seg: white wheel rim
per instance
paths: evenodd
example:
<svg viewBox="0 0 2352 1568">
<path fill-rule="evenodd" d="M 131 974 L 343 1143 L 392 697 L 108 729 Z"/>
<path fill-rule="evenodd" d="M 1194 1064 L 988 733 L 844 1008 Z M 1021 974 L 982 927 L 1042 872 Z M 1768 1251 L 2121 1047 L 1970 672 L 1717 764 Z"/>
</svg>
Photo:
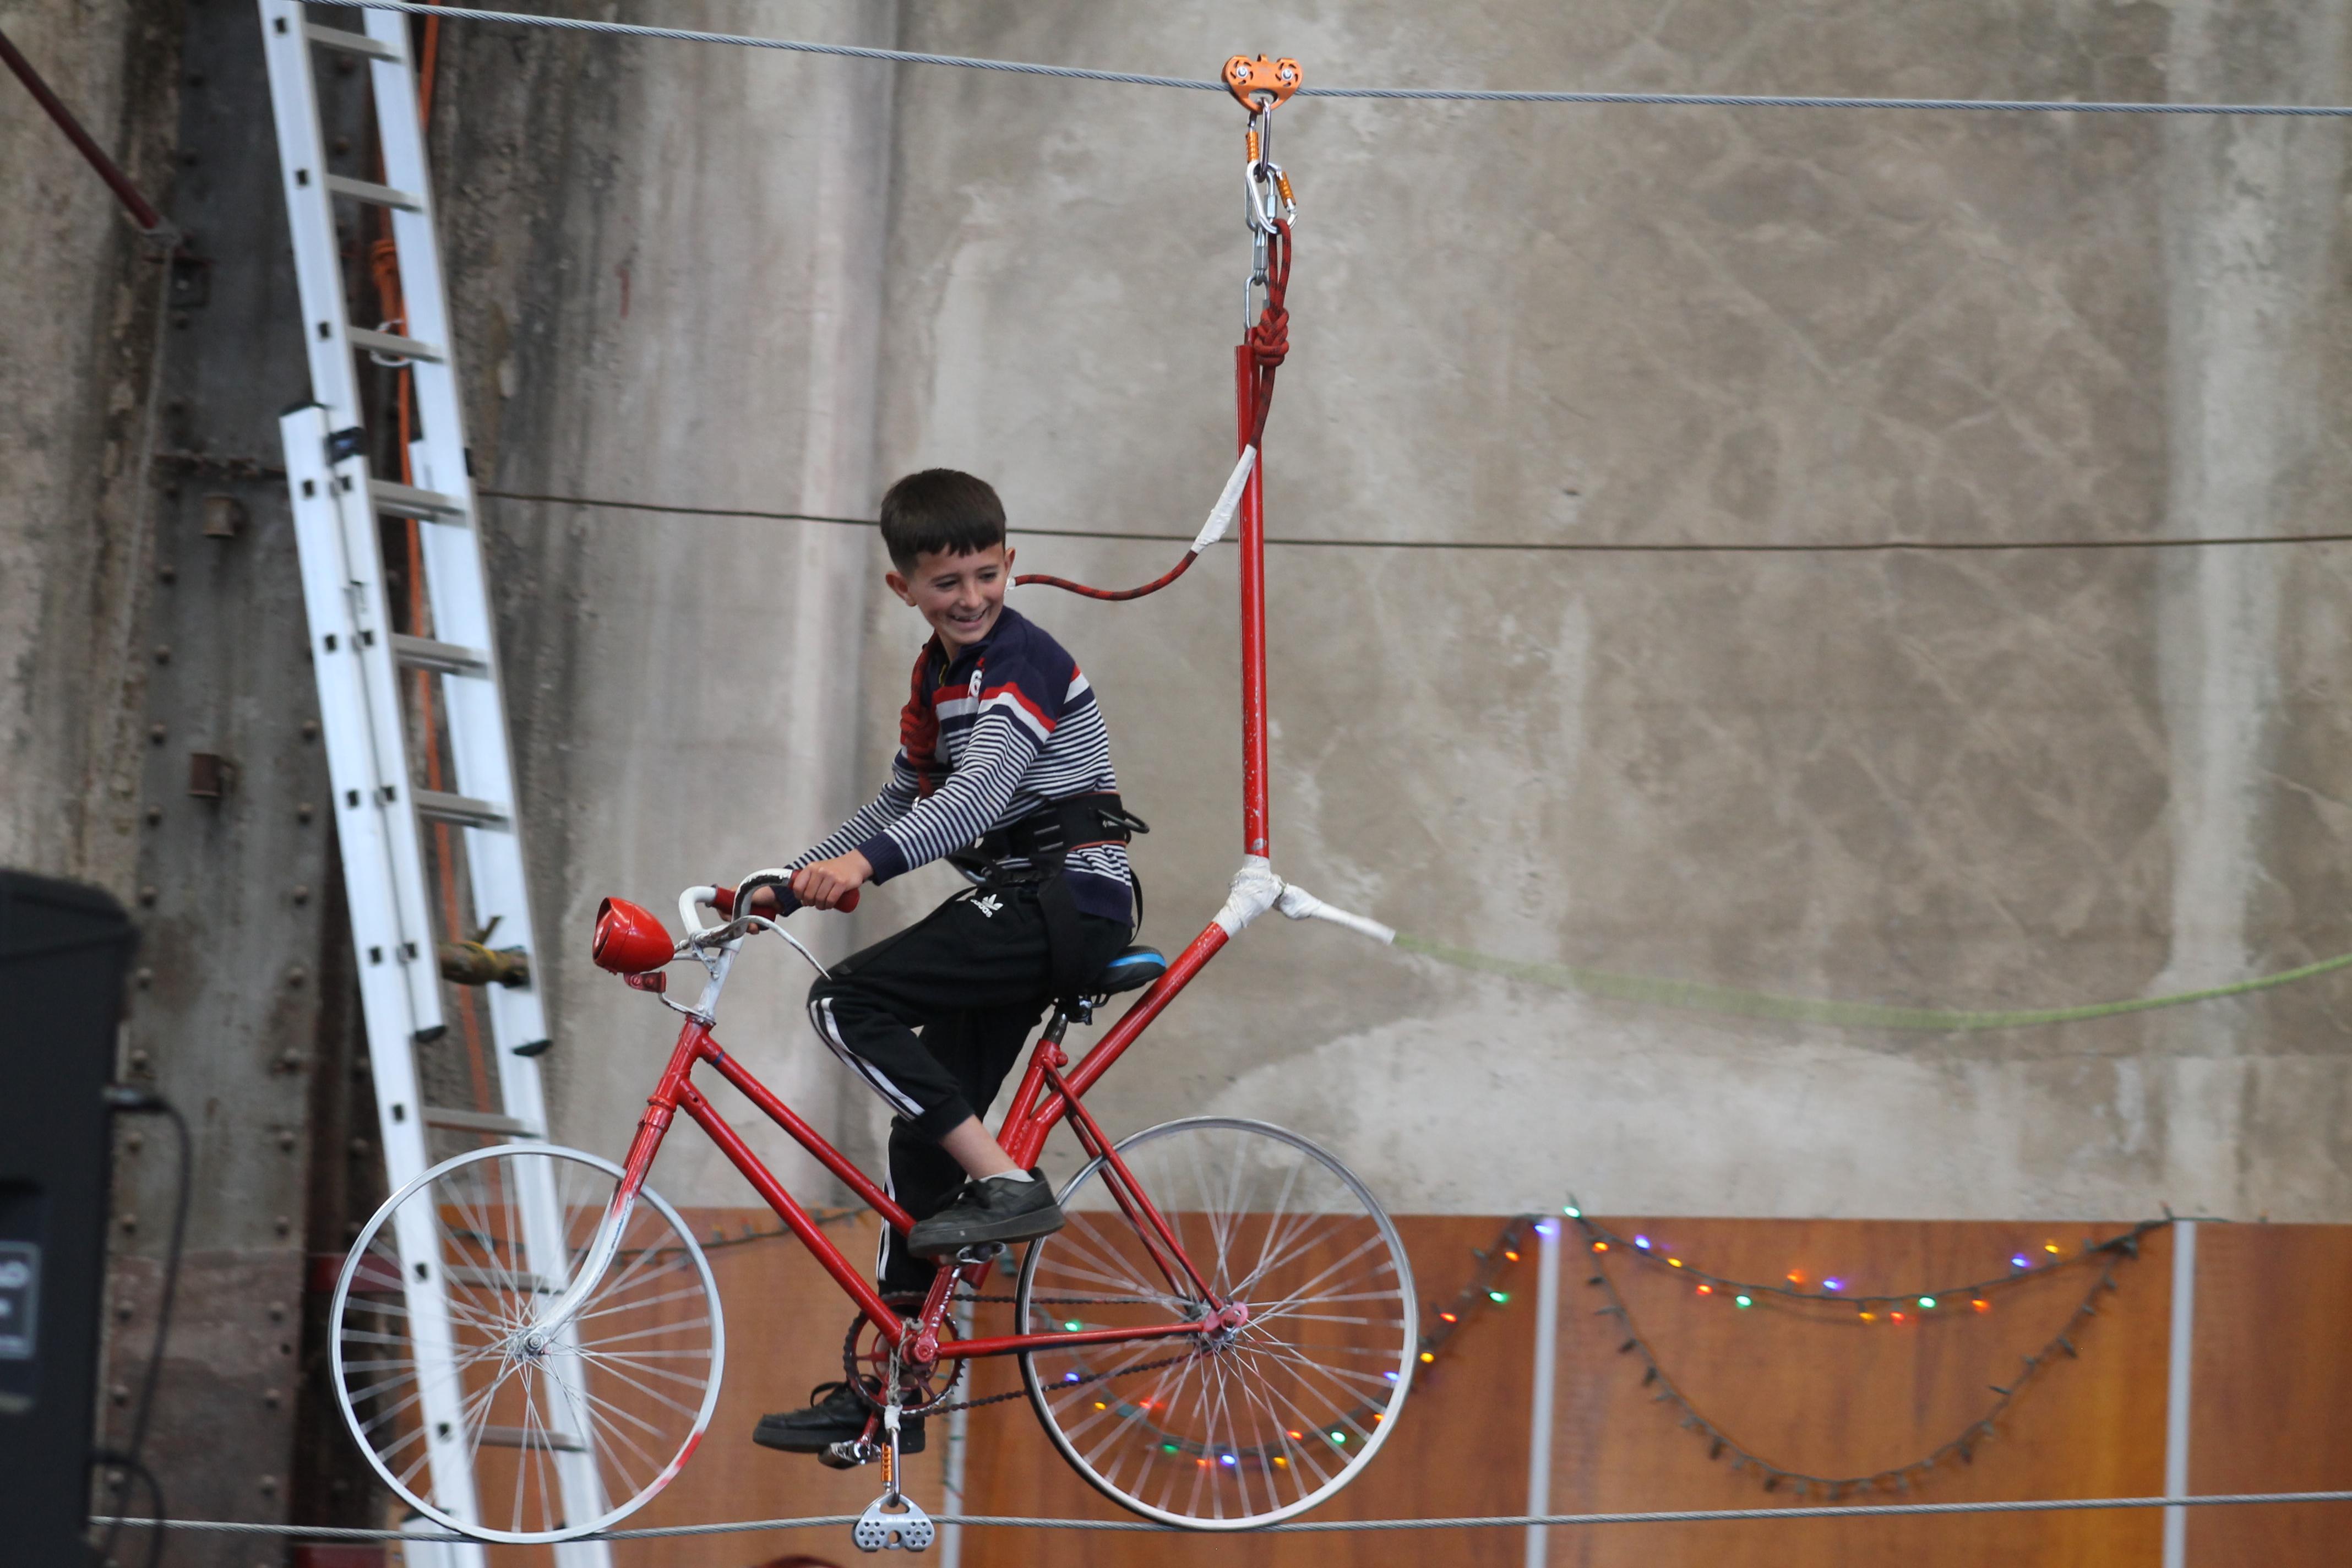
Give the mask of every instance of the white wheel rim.
<svg viewBox="0 0 2352 1568">
<path fill-rule="evenodd" d="M 1143 1517 L 1193 1530 L 1244 1530 L 1288 1519 L 1323 1502 L 1359 1475 L 1386 1438 L 1411 1385 L 1420 1330 L 1410 1267 L 1393 1225 L 1360 1182 L 1325 1150 L 1276 1126 L 1236 1118 L 1192 1118 L 1151 1128 L 1117 1144 L 1119 1156 L 1183 1240 L 1188 1256 L 1221 1293 L 1235 1287 L 1253 1316 L 1229 1346 L 1153 1369 L 1196 1342 L 1162 1340 L 1032 1352 L 1021 1361 L 1033 1407 L 1063 1457 L 1097 1490 Z M 1066 1229 L 1033 1245 L 1024 1261 L 1016 1297 L 1024 1332 L 1165 1321 L 1175 1301 L 1121 1211 L 1108 1203 L 1097 1160 L 1066 1187 Z"/>
<path fill-rule="evenodd" d="M 641 1189 L 618 1256 L 573 1322 L 557 1342 L 522 1358 L 487 1348 L 529 1321 L 521 1303 L 548 1299 L 515 1263 L 526 1242 L 516 1204 L 452 1202 L 470 1236 L 452 1241 L 440 1200 L 425 1199 L 452 1267 L 436 1271 L 448 1301 L 476 1520 L 441 1505 L 416 1415 L 422 1384 L 417 1361 L 406 1338 L 406 1300 L 384 1288 L 406 1265 L 388 1227 L 404 1205 L 430 1187 L 453 1199 L 468 1190 L 468 1168 L 487 1162 L 530 1161 L 543 1165 L 557 1195 L 565 1276 L 580 1263 L 622 1168 L 588 1152 L 546 1145 L 496 1144 L 435 1165 L 403 1187 L 373 1215 L 344 1262 L 331 1310 L 334 1391 L 351 1433 L 380 1478 L 404 1501 L 444 1526 L 478 1540 L 526 1545 L 575 1539 L 629 1516 L 668 1485 L 706 1430 L 723 1379 L 724 1319 L 707 1259 L 676 1209 L 650 1189 Z M 566 1497 L 593 1499 L 590 1518 L 562 1516 Z M 590 1441 L 573 1447 L 559 1427 L 568 1416 Z M 474 1192 L 493 1192 L 488 1173 L 471 1173 Z"/>
</svg>

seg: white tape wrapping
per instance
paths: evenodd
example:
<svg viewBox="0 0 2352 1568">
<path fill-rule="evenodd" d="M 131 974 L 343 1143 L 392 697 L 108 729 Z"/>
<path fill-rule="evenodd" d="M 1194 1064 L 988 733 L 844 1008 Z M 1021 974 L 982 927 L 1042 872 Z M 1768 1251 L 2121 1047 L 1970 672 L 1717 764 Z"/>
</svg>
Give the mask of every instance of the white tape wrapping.
<svg viewBox="0 0 2352 1568">
<path fill-rule="evenodd" d="M 1284 890 L 1283 882 L 1271 872 L 1270 861 L 1265 857 L 1249 856 L 1233 877 L 1228 898 L 1213 921 L 1231 939 L 1274 905 Z"/>
<path fill-rule="evenodd" d="M 1232 524 L 1241 498 L 1257 458 L 1256 447 L 1244 448 L 1208 518 L 1191 547 L 1191 553 L 1197 555 L 1221 540 Z"/>
<path fill-rule="evenodd" d="M 1318 919 L 1337 924 L 1387 945 L 1393 942 L 1397 932 L 1378 921 L 1337 908 L 1276 876 L 1266 857 L 1246 857 L 1233 879 L 1228 898 L 1213 921 L 1232 938 L 1270 909 L 1276 909 L 1293 920 Z"/>
<path fill-rule="evenodd" d="M 1285 884 L 1276 905 L 1286 917 L 1296 920 L 1319 919 L 1358 932 L 1383 944 L 1393 944 L 1396 934 L 1394 930 L 1368 918 L 1336 908 L 1294 885 Z"/>
</svg>

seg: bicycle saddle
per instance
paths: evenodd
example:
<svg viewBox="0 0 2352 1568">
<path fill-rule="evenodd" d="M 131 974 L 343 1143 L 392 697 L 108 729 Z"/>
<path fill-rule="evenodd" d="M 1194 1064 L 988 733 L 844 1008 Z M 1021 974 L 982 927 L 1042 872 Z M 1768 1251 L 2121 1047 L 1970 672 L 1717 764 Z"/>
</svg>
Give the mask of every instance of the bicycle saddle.
<svg viewBox="0 0 2352 1568">
<path fill-rule="evenodd" d="M 1098 994 L 1108 995 L 1142 988 L 1160 977 L 1168 970 L 1168 962 L 1160 950 L 1139 944 L 1126 947 L 1108 963 L 1097 984 Z"/>
</svg>

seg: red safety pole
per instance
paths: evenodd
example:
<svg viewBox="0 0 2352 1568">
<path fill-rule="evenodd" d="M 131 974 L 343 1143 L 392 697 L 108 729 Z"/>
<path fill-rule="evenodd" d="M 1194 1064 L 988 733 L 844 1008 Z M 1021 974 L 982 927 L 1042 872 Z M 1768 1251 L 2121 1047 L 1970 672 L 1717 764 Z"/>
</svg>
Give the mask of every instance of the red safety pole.
<svg viewBox="0 0 2352 1568">
<path fill-rule="evenodd" d="M 1244 854 L 1270 858 L 1268 782 L 1266 626 L 1263 489 L 1265 462 L 1262 447 L 1241 499 L 1240 564 Z M 1252 344 L 1245 340 L 1236 350 L 1238 447 L 1246 448 L 1257 436 L 1258 378 Z"/>
<path fill-rule="evenodd" d="M 92 139 L 4 32 L 0 34 L 0 56 L 58 126 L 110 187 L 143 231 L 152 234 L 163 229 L 165 221 L 109 155 Z"/>
</svg>

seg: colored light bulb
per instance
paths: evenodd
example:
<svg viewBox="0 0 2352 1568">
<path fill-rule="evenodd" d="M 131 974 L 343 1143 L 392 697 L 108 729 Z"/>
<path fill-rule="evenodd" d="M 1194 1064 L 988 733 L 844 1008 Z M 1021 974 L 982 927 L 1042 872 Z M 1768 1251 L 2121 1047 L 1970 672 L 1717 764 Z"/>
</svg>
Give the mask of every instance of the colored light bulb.
<svg viewBox="0 0 2352 1568">
<path fill-rule="evenodd" d="M 1684 1266 L 1681 1260 L 1678 1258 L 1669 1257 L 1666 1260 L 1670 1267 L 1680 1268 Z"/>
<path fill-rule="evenodd" d="M 1066 1321 L 1064 1325 L 1066 1331 L 1074 1332 L 1081 1331 L 1082 1325 L 1079 1321 Z"/>
<path fill-rule="evenodd" d="M 1500 1290 L 1491 1290 L 1487 1292 L 1489 1300 L 1498 1305 L 1507 1303 L 1509 1297 L 1507 1293 Z"/>
<path fill-rule="evenodd" d="M 1517 1251 L 1507 1249 L 1504 1253 L 1504 1257 L 1508 1262 L 1515 1263 L 1520 1261 L 1520 1255 Z"/>
<path fill-rule="evenodd" d="M 1538 1222 L 1533 1227 L 1539 1236 L 1549 1238 L 1557 1235 L 1559 1228 L 1555 1222 L 1546 1220 Z"/>
<path fill-rule="evenodd" d="M 1422 1363 L 1426 1364 L 1433 1363 L 1435 1357 L 1433 1352 L 1424 1351 L 1420 1353 L 1420 1360 Z"/>
<path fill-rule="evenodd" d="M 1801 1287 L 1805 1281 L 1805 1278 L 1801 1270 L 1791 1270 L 1785 1277 L 1788 1282 L 1793 1286 Z"/>
<path fill-rule="evenodd" d="M 1703 1296 L 1713 1294 L 1713 1285 L 1702 1283 L 1696 1287 L 1696 1293 Z"/>
<path fill-rule="evenodd" d="M 2024 1254 L 2017 1254 L 2012 1256 L 2010 1261 L 2013 1268 L 2023 1269 L 2031 1267 L 2031 1261 Z"/>
<path fill-rule="evenodd" d="M 1843 1281 L 1840 1279 L 1832 1277 L 1824 1279 L 1822 1284 L 1825 1291 L 1833 1293 L 1843 1290 Z"/>
<path fill-rule="evenodd" d="M 1439 1315 L 1442 1321 L 1451 1324 L 1458 1322 L 1458 1314 L 1451 1311 L 1443 1311 Z"/>
<path fill-rule="evenodd" d="M 1633 1239 L 1637 1247 L 1646 1250 L 1652 1247 L 1651 1240 L 1645 1236 L 1637 1234 Z"/>
<path fill-rule="evenodd" d="M 1752 1298 L 1747 1294 L 1741 1293 L 1734 1298 L 1736 1305 L 1743 1310 L 1752 1305 Z"/>
<path fill-rule="evenodd" d="M 2054 1241 L 2044 1242 L 2043 1252 L 2052 1255 L 2058 1255 L 2061 1250 L 2059 1244 Z"/>
<path fill-rule="evenodd" d="M 1609 1245 L 1604 1241 L 1596 1240 L 1591 1245 L 1591 1250 L 1596 1253 L 1606 1253 L 1609 1249 Z"/>
<path fill-rule="evenodd" d="M 1571 1218 L 1581 1218 L 1581 1209 L 1574 1204 L 1564 1205 L 1562 1212 L 1565 1216 Z"/>
<path fill-rule="evenodd" d="M 1344 1444 L 1347 1439 L 1343 1432 L 1334 1430 L 1329 1435 L 1332 1441 L 1336 1444 Z"/>
<path fill-rule="evenodd" d="M 1925 1310 L 1932 1310 L 1937 1306 L 1937 1298 L 1924 1295 L 1918 1298 L 1918 1306 Z"/>
<path fill-rule="evenodd" d="M 1974 1310 L 1979 1313 L 1989 1312 L 1991 1309 L 1991 1303 L 1987 1298 L 1978 1297 L 1971 1300 L 1971 1306 Z"/>
</svg>

